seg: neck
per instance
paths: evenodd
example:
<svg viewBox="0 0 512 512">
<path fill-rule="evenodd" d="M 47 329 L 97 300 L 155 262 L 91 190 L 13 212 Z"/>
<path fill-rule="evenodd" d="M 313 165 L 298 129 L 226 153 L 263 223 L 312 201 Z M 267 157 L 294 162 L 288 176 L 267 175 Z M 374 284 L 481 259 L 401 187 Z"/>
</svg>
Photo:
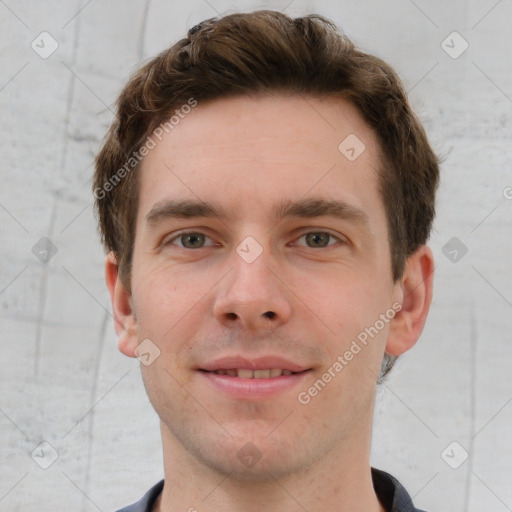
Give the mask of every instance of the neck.
<svg viewBox="0 0 512 512">
<path fill-rule="evenodd" d="M 251 481 L 235 479 L 209 467 L 187 452 L 166 427 L 162 424 L 162 436 L 164 451 L 164 466 L 165 482 L 163 490 L 153 512 L 173 512 L 179 510 L 209 512 L 235 512 L 243 508 L 245 512 L 258 512 L 262 510 L 280 510 L 280 512 L 295 512 L 299 509 L 344 512 L 385 512 L 374 491 L 369 460 L 370 454 L 371 420 L 368 431 L 359 431 L 357 440 L 351 436 L 338 442 L 319 460 L 300 471 L 281 478 L 273 478 L 269 473 L 269 478 L 265 480 Z"/>
</svg>

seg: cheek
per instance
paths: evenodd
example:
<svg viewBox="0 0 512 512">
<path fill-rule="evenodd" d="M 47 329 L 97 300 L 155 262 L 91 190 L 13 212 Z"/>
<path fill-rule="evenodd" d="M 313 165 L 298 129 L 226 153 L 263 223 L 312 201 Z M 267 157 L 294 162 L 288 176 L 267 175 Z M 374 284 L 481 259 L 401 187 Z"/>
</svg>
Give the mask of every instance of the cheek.
<svg viewBox="0 0 512 512">
<path fill-rule="evenodd" d="M 197 332 L 198 322 L 203 322 L 207 315 L 205 309 L 208 303 L 208 293 L 218 277 L 216 273 L 195 273 L 188 270 L 182 270 L 168 264 L 163 263 L 155 265 L 148 265 L 140 264 L 137 271 L 133 276 L 133 290 L 134 304 L 137 316 L 138 334 L 140 340 L 148 338 L 156 344 L 164 357 L 160 358 L 165 361 L 165 365 L 169 371 L 175 371 L 186 359 L 185 355 L 194 348 L 190 345 L 191 334 Z"/>
<path fill-rule="evenodd" d="M 160 263 L 147 264 L 141 263 L 133 277 L 133 293 L 140 318 L 154 321 L 163 320 L 170 323 L 178 317 L 183 316 L 190 307 L 199 300 L 207 288 L 206 275 L 201 278 L 188 270 L 181 270 L 164 262 Z"/>
<path fill-rule="evenodd" d="M 166 357 L 159 357 L 149 366 L 141 365 L 141 373 L 145 389 L 148 397 L 155 410 L 161 418 L 165 418 L 169 421 L 174 422 L 180 417 L 182 422 L 185 418 L 182 411 L 190 410 L 191 415 L 201 415 L 199 407 L 194 401 L 190 401 L 191 395 L 185 391 L 189 383 L 189 378 L 185 375 L 179 374 Z"/>
<path fill-rule="evenodd" d="M 303 279 L 295 281 L 299 284 L 294 290 L 308 308 L 317 315 L 317 320 L 322 320 L 332 335 L 355 336 L 363 329 L 377 320 L 380 314 L 385 312 L 390 305 L 389 301 L 392 296 L 393 289 L 391 279 L 388 286 L 387 281 L 373 272 L 369 272 L 367 267 L 337 265 L 328 272 L 321 274 L 308 273 L 303 275 Z"/>
<path fill-rule="evenodd" d="M 339 271 L 335 280 L 325 281 L 321 287 L 313 280 L 304 282 L 304 293 L 308 292 L 308 306 L 315 314 L 314 318 L 316 334 L 329 357 L 324 371 L 330 370 L 337 376 L 331 380 L 336 383 L 331 387 L 341 389 L 351 387 L 356 382 L 358 386 L 373 387 L 379 372 L 390 322 L 395 313 L 391 308 L 393 287 L 383 279 L 379 281 L 361 272 L 359 275 L 353 270 L 344 275 Z M 344 367 L 340 372 L 340 365 L 332 368 L 337 360 Z"/>
</svg>

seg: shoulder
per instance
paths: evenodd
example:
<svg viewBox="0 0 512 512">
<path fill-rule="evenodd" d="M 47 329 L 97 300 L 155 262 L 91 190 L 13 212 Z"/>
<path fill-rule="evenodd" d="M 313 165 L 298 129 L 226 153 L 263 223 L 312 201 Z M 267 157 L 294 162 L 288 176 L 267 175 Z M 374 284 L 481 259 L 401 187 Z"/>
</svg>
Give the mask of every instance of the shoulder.
<svg viewBox="0 0 512 512">
<path fill-rule="evenodd" d="M 374 489 L 379 499 L 388 512 L 425 512 L 415 508 L 411 498 L 405 489 L 397 479 L 388 473 L 371 467 Z"/>
<path fill-rule="evenodd" d="M 137 502 L 133 504 L 123 508 L 116 512 L 151 512 L 151 511 L 156 500 L 160 494 L 163 488 L 164 480 L 162 480 L 156 484 Z"/>
</svg>

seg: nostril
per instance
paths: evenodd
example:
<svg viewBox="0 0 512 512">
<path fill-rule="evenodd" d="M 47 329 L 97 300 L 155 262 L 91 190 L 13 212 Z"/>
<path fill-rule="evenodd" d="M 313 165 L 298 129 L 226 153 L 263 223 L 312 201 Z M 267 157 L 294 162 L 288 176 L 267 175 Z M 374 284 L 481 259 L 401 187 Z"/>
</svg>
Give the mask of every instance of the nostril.
<svg viewBox="0 0 512 512">
<path fill-rule="evenodd" d="M 274 318 L 276 314 L 274 312 L 270 311 L 267 312 L 263 314 L 265 315 L 265 316 L 272 319 L 273 318 Z"/>
<path fill-rule="evenodd" d="M 227 316 L 229 319 L 233 319 L 233 320 L 237 318 L 237 315 L 234 313 L 228 313 Z"/>
</svg>

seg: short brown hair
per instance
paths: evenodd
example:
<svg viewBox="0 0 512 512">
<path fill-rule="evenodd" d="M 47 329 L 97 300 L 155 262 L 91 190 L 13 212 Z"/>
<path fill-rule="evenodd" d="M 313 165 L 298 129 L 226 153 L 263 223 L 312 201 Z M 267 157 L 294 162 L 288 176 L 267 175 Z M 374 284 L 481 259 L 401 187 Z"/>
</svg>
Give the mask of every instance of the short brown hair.
<svg viewBox="0 0 512 512">
<path fill-rule="evenodd" d="M 428 240 L 435 212 L 435 193 L 439 178 L 439 161 L 429 145 L 424 129 L 409 105 L 404 87 L 393 69 L 382 60 L 359 49 L 327 18 L 314 14 L 294 19 L 280 12 L 263 10 L 250 13 L 238 13 L 206 20 L 190 29 L 186 37 L 151 60 L 132 76 L 122 91 L 117 103 L 117 115 L 97 157 L 93 187 L 101 237 L 106 250 L 115 252 L 122 280 L 129 288 L 138 198 L 137 161 L 131 170 L 126 163 L 139 149 L 147 137 L 178 108 L 193 99 L 198 102 L 238 95 L 248 96 L 269 92 L 304 95 L 341 97 L 353 104 L 376 134 L 381 150 L 381 168 L 379 172 L 379 185 L 387 215 L 393 279 L 397 280 L 402 276 L 407 257 Z"/>
</svg>

